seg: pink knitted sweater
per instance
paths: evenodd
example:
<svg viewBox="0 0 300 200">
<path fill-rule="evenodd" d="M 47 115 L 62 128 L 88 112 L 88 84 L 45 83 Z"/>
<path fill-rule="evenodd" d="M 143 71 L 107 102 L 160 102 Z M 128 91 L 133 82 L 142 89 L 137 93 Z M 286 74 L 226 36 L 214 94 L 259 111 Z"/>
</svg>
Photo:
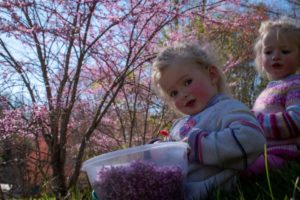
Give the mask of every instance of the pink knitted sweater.
<svg viewBox="0 0 300 200">
<path fill-rule="evenodd" d="M 266 89 L 260 94 L 255 103 L 253 110 L 264 130 L 265 138 L 266 136 L 269 145 L 273 146 L 289 144 L 300 144 L 300 75 L 292 75 L 284 79 L 276 81 L 272 81 L 268 84 Z"/>
</svg>

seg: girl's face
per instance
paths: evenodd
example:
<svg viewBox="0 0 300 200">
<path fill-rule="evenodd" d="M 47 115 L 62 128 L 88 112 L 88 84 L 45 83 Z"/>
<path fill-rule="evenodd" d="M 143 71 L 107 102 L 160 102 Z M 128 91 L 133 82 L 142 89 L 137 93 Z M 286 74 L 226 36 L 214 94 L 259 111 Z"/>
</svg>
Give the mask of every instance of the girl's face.
<svg viewBox="0 0 300 200">
<path fill-rule="evenodd" d="M 161 87 L 168 97 L 169 103 L 182 113 L 188 115 L 194 115 L 198 113 L 204 109 L 207 105 L 209 101 L 212 97 L 218 93 L 217 85 L 218 77 L 218 73 L 216 67 L 209 67 L 209 70 L 199 69 L 196 63 L 192 63 L 184 64 L 180 64 L 176 64 L 168 67 L 162 72 L 162 76 L 159 81 Z"/>
<path fill-rule="evenodd" d="M 288 35 L 283 36 L 282 34 L 278 33 L 278 30 L 274 29 L 268 32 L 263 38 L 262 59 L 262 64 L 269 77 L 273 80 L 277 80 L 282 79 L 290 75 L 295 73 L 300 66 L 300 55 L 298 47 L 293 43 L 291 39 L 289 39 Z"/>
</svg>

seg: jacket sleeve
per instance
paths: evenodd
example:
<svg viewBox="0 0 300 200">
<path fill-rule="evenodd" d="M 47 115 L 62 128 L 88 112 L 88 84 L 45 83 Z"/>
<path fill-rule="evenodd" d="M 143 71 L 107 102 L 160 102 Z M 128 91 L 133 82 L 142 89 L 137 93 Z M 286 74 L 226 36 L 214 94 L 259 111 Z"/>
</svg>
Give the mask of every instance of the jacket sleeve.
<svg viewBox="0 0 300 200">
<path fill-rule="evenodd" d="M 294 138 L 300 135 L 300 87 L 296 87 L 298 88 L 292 90 L 287 93 L 286 100 L 285 110 L 283 112 L 271 113 L 263 113 L 259 112 L 255 113 L 256 116 L 264 130 L 265 137 L 269 139 L 283 139 Z"/>
<path fill-rule="evenodd" d="M 253 115 L 246 111 L 242 112 L 237 110 L 226 114 L 220 121 L 222 128 L 218 131 L 209 132 L 201 129 L 194 129 L 189 136 L 188 141 L 191 148 L 191 151 L 189 155 L 189 160 L 192 162 L 198 162 L 204 165 L 209 165 L 222 168 L 242 170 L 248 167 L 259 155 L 263 153 L 265 139 L 262 133 L 262 130 L 258 122 Z"/>
</svg>

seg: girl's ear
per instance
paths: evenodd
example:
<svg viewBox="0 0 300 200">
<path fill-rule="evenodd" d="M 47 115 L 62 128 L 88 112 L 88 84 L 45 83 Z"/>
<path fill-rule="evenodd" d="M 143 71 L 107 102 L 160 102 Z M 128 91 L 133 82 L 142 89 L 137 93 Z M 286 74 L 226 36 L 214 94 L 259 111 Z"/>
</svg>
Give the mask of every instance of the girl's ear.
<svg viewBox="0 0 300 200">
<path fill-rule="evenodd" d="M 218 69 L 214 66 L 210 66 L 208 69 L 209 76 L 211 81 L 213 85 L 217 84 L 219 77 Z"/>
</svg>

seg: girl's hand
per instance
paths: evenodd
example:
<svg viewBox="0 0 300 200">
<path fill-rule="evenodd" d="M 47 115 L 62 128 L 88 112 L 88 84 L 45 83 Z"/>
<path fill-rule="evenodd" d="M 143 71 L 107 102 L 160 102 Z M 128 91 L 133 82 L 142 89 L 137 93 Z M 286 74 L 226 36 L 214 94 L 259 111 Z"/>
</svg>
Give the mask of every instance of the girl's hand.
<svg viewBox="0 0 300 200">
<path fill-rule="evenodd" d="M 181 141 L 182 142 L 188 142 L 188 137 L 184 137 Z"/>
<path fill-rule="evenodd" d="M 161 141 L 162 140 L 158 138 L 155 138 L 151 139 L 151 140 L 147 142 L 147 144 L 151 144 L 160 143 Z"/>
<path fill-rule="evenodd" d="M 189 160 L 191 149 L 189 146 L 187 149 L 187 156 L 188 160 Z M 187 144 L 188 140 L 188 137 L 186 137 L 181 140 L 182 142 L 186 142 Z"/>
<path fill-rule="evenodd" d="M 190 159 L 190 154 L 191 150 L 190 145 L 187 149 L 187 157 L 189 161 Z M 188 143 L 188 137 L 185 137 L 181 140 L 179 141 L 184 142 Z"/>
</svg>

